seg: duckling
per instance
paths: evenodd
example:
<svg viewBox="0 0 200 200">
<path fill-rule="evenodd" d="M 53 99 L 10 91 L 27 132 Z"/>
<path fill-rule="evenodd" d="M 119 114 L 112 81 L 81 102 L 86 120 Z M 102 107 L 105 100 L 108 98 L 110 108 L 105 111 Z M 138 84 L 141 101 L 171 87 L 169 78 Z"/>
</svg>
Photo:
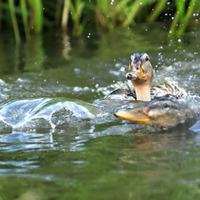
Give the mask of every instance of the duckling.
<svg viewBox="0 0 200 200">
<path fill-rule="evenodd" d="M 155 99 L 146 104 L 144 107 L 137 108 L 130 110 L 118 110 L 114 115 L 122 119 L 128 120 L 143 124 L 151 125 L 155 124 L 161 127 L 171 127 L 176 125 L 181 122 L 183 122 L 187 119 L 192 118 L 194 118 L 194 114 L 193 110 L 186 105 L 184 103 L 174 99 L 163 97 L 164 98 Z"/>
</svg>

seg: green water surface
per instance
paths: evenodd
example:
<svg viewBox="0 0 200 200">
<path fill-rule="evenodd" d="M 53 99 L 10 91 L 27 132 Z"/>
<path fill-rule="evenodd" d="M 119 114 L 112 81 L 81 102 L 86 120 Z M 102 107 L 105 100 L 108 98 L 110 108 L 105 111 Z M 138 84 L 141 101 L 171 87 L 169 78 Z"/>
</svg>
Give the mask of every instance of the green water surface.
<svg viewBox="0 0 200 200">
<path fill-rule="evenodd" d="M 0 200 L 22 199 L 31 200 L 45 199 L 52 200 L 68 199 L 73 200 L 83 199 L 116 200 L 134 199 L 141 200 L 185 200 L 200 199 L 200 132 L 189 130 L 190 126 L 182 125 L 172 129 L 152 132 L 145 128 L 130 130 L 130 123 L 117 119 L 111 122 L 81 126 L 67 127 L 56 130 L 42 130 L 38 132 L 23 132 L 1 133 L 0 138 Z M 1 102 L 11 99 L 20 99 L 44 97 L 62 97 L 78 99 L 90 102 L 105 96 L 98 88 L 110 89 L 110 85 L 125 80 L 125 74 L 128 70 L 129 55 L 133 52 L 145 52 L 149 54 L 156 73 L 155 83 L 164 82 L 166 76 L 176 81 L 178 85 L 184 87 L 189 94 L 199 94 L 199 79 L 200 75 L 199 64 L 199 31 L 188 33 L 180 38 L 168 38 L 164 24 L 154 24 L 152 25 L 143 25 L 134 29 L 116 30 L 110 33 L 96 33 L 89 31 L 81 39 L 74 39 L 54 32 L 35 37 L 29 42 L 25 42 L 16 47 L 11 34 L 6 34 L 1 38 L 0 45 Z"/>
</svg>

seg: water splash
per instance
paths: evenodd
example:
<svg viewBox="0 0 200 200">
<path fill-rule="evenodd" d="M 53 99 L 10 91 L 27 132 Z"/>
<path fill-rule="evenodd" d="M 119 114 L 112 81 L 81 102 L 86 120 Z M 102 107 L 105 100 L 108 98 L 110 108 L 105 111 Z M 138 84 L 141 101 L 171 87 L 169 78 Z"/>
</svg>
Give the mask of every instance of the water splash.
<svg viewBox="0 0 200 200">
<path fill-rule="evenodd" d="M 18 130 L 37 131 L 37 129 L 43 129 L 47 128 L 50 129 L 54 129 L 58 126 L 68 126 L 74 124 L 81 124 L 81 121 L 90 121 L 91 123 L 94 119 L 94 113 L 100 112 L 95 107 L 86 103 L 82 103 L 86 106 L 81 105 L 81 100 L 78 104 L 72 101 L 68 101 L 61 99 L 40 98 L 40 99 L 23 100 L 8 102 L 1 104 L 0 115 L 0 122 L 5 125 L 0 127 L 2 132 L 5 128 L 9 128 L 13 130 Z M 88 110 L 93 110 L 91 111 Z"/>
</svg>

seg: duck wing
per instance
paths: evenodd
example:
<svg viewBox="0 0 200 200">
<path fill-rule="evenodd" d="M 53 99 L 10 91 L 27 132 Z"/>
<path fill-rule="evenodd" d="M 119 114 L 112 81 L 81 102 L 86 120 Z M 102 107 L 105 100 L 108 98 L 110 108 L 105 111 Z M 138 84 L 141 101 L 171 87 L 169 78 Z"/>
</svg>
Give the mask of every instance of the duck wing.
<svg viewBox="0 0 200 200">
<path fill-rule="evenodd" d="M 120 89 L 120 88 L 113 90 L 110 94 L 105 97 L 107 99 L 114 99 L 129 100 L 136 100 L 137 98 L 136 99 L 136 94 L 134 90 L 133 92 L 127 83 L 127 87 L 129 88 L 125 89 Z"/>
<path fill-rule="evenodd" d="M 176 99 L 179 99 L 183 97 L 183 94 L 179 88 L 173 84 L 170 84 L 166 82 L 162 85 L 156 86 L 154 86 L 151 90 L 151 99 L 152 99 L 160 97 L 168 97 Z"/>
</svg>

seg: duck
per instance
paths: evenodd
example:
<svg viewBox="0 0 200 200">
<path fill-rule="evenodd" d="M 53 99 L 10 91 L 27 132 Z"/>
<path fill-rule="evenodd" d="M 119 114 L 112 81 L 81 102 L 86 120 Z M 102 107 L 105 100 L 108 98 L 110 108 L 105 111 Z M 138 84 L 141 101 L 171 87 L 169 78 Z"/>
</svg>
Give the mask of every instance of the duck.
<svg viewBox="0 0 200 200">
<path fill-rule="evenodd" d="M 132 100 L 146 101 L 150 101 L 155 98 L 162 97 L 168 97 L 176 99 L 178 99 L 182 98 L 183 94 L 179 88 L 172 84 L 166 83 L 166 82 L 162 85 L 151 87 L 154 75 L 153 67 L 152 67 L 149 56 L 147 53 L 134 53 L 130 55 L 129 71 L 126 75 L 126 79 L 130 80 L 135 90 L 135 91 L 131 90 L 129 86 L 127 85 L 128 86 L 128 90 L 124 89 L 117 89 L 112 92 L 109 94 L 109 98 L 116 98 L 118 95 L 118 98 Z"/>
<path fill-rule="evenodd" d="M 114 114 L 115 116 L 124 120 L 128 120 L 133 121 L 137 123 L 149 125 L 156 125 L 163 128 L 176 126 L 177 124 L 185 122 L 188 119 L 190 119 L 195 117 L 194 111 L 187 105 L 182 101 L 171 98 L 165 97 L 160 97 L 162 98 L 155 99 L 149 102 L 144 106 L 138 108 L 130 109 L 120 109 Z"/>
</svg>

